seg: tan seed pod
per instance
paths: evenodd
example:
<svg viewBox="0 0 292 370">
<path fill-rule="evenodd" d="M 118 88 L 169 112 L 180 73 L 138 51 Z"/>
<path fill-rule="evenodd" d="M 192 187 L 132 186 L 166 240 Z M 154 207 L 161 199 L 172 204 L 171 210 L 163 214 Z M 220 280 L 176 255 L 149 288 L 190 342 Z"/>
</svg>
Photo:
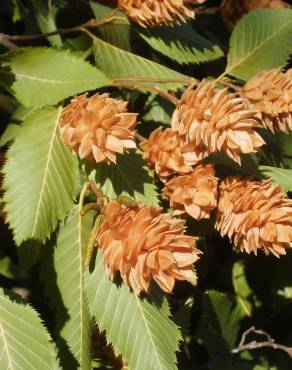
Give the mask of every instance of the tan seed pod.
<svg viewBox="0 0 292 370">
<path fill-rule="evenodd" d="M 124 283 L 138 295 L 141 291 L 149 292 L 151 280 L 155 280 L 162 290 L 168 293 L 172 292 L 176 280 L 185 280 L 196 283 L 196 275 L 193 269 L 193 263 L 199 259 L 200 251 L 194 247 L 196 238 L 184 234 L 184 225 L 182 220 L 173 218 L 169 213 L 163 213 L 160 208 L 138 204 L 136 209 L 124 207 L 117 201 L 112 201 L 106 207 L 104 221 L 97 234 L 97 244 L 101 250 L 105 269 L 111 280 L 119 270 Z"/>
<path fill-rule="evenodd" d="M 214 82 L 210 81 L 202 81 L 196 89 L 188 88 L 183 95 L 174 112 L 171 125 L 173 129 L 180 135 L 186 136 L 189 142 L 200 148 L 209 154 L 222 150 L 226 152 L 228 156 L 240 164 L 241 160 L 240 157 L 241 153 L 248 153 L 255 152 L 264 144 L 264 140 L 254 129 L 261 126 L 254 117 L 256 112 L 244 107 L 245 103 L 244 99 L 237 97 L 237 95 L 229 92 L 225 89 L 217 89 Z"/>
<path fill-rule="evenodd" d="M 231 31 L 239 19 L 245 14 L 253 10 L 261 8 L 272 8 L 276 9 L 283 8 L 289 8 L 290 5 L 281 0 L 223 0 L 220 6 L 220 10 L 224 21 L 228 29 Z"/>
<path fill-rule="evenodd" d="M 127 102 L 110 98 L 108 94 L 96 94 L 90 97 L 85 94 L 74 98 L 65 108 L 62 113 L 60 130 L 63 143 L 70 146 L 74 152 L 78 153 L 80 158 L 93 159 L 97 162 L 116 163 L 116 153 L 122 154 L 132 148 L 136 148 L 134 137 L 134 129 L 136 125 L 136 120 L 137 114 L 127 112 Z"/>
<path fill-rule="evenodd" d="M 271 184 L 271 181 L 258 181 L 247 178 L 242 178 L 235 176 L 229 176 L 220 184 L 219 191 L 219 199 L 218 203 L 216 227 L 222 236 L 227 235 L 241 251 L 252 252 L 257 254 L 258 250 L 263 250 L 266 255 L 271 253 L 278 257 L 286 253 L 286 249 L 292 248 L 292 200 L 285 198 L 279 186 Z"/>
<path fill-rule="evenodd" d="M 150 167 L 154 167 L 156 172 L 162 181 L 166 181 L 168 177 L 175 173 L 180 174 L 184 174 L 192 172 L 192 166 L 196 164 L 201 160 L 207 156 L 207 154 L 201 150 L 200 146 L 196 147 L 192 144 L 188 143 L 184 137 L 179 135 L 170 128 L 164 129 L 164 132 L 161 127 L 151 133 L 149 139 L 139 145 L 144 150 L 144 157 L 147 163 Z"/>
<path fill-rule="evenodd" d="M 257 116 L 265 127 L 273 132 L 281 131 L 287 133 L 292 131 L 292 68 L 285 72 L 283 72 L 279 69 L 271 69 L 271 70 L 260 72 L 251 79 L 242 87 L 241 92 L 242 96 L 246 99 L 247 104 L 250 109 L 255 109 L 258 111 Z"/>
<path fill-rule="evenodd" d="M 217 205 L 217 191 L 218 179 L 215 175 L 214 167 L 210 164 L 205 165 L 200 165 L 196 167 L 192 173 L 185 175 L 176 177 L 167 182 L 164 189 L 164 193 L 170 200 L 171 207 L 173 207 L 175 215 L 188 214 L 192 217 L 198 220 L 210 217 L 210 213 Z"/>
<path fill-rule="evenodd" d="M 194 18 L 195 14 L 194 10 L 190 6 L 190 4 L 200 4 L 206 0 L 119 0 L 118 5 L 120 10 L 127 14 L 128 17 L 143 27 L 154 27 L 163 25 L 168 26 L 173 26 L 176 24 L 183 22 L 190 18 Z"/>
</svg>

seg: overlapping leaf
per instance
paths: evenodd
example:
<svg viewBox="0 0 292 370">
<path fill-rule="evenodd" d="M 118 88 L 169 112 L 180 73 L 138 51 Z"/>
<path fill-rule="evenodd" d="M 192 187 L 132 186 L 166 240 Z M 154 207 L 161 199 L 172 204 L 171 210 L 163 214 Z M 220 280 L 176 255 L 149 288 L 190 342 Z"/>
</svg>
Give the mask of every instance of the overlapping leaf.
<svg viewBox="0 0 292 370">
<path fill-rule="evenodd" d="M 209 291 L 203 298 L 203 318 L 198 333 L 199 338 L 203 340 L 204 344 L 207 346 L 210 356 L 215 356 L 219 353 L 229 352 L 236 344 L 238 334 L 240 326 L 240 311 L 232 296 L 214 291 Z M 230 369 L 237 368 L 231 357 L 225 356 L 221 358 L 220 357 L 210 365 L 210 369 L 214 370 L 221 369 Z"/>
<path fill-rule="evenodd" d="M 250 13 L 242 18 L 237 24 L 232 34 L 230 42 L 230 51 L 228 55 L 228 62 L 226 74 L 234 76 L 243 80 L 248 80 L 260 71 L 282 66 L 286 64 L 292 49 L 292 9 L 260 9 Z"/>
<path fill-rule="evenodd" d="M 92 274 L 87 273 L 85 282 L 90 311 L 97 321 L 100 330 L 105 330 L 107 338 L 113 345 L 116 354 L 121 354 L 124 360 L 128 365 L 129 370 L 176 370 L 176 355 L 175 353 L 178 349 L 178 343 L 180 336 L 178 329 L 172 321 L 166 316 L 164 299 L 161 295 L 161 307 L 149 302 L 145 299 L 141 299 L 131 292 L 124 284 L 118 286 L 111 282 L 104 272 L 100 255 L 98 252 L 95 269 Z"/>
<path fill-rule="evenodd" d="M 103 40 L 122 49 L 131 51 L 131 43 L 130 45 L 131 37 L 131 25 L 127 17 L 121 12 L 117 12 L 113 17 L 111 21 L 102 25 L 98 27 L 98 32 L 101 36 Z M 105 17 L 110 16 L 113 9 L 102 4 L 90 1 L 90 5 L 94 13 L 95 17 L 98 21 Z"/>
<path fill-rule="evenodd" d="M 0 71 L 0 77 L 4 79 L 2 82 L 6 88 L 9 88 L 19 101 L 25 106 L 30 106 L 53 105 L 66 98 L 85 91 L 93 90 L 111 83 L 99 70 L 91 65 L 75 54 L 68 51 L 63 51 L 50 48 L 39 47 L 35 48 L 28 47 L 9 52 L 1 58 L 0 63 L 3 67 Z"/>
<path fill-rule="evenodd" d="M 140 30 L 139 34 L 152 48 L 181 64 L 188 64 L 192 63 L 196 64 L 211 61 L 222 57 L 224 54 L 221 48 L 202 36 L 193 29 L 189 23 L 181 26 L 173 28 L 163 28 L 155 29 L 150 31 L 146 30 Z"/>
<path fill-rule="evenodd" d="M 26 370 L 34 369 L 51 370 L 57 368 L 56 354 L 51 339 L 40 318 L 35 310 L 27 304 L 22 302 L 14 296 L 10 295 L 7 291 L 0 289 L 0 369 L 15 370 L 21 369 Z"/>
<path fill-rule="evenodd" d="M 264 175 L 272 179 L 272 181 L 280 185 L 285 192 L 292 191 L 292 170 L 290 169 L 286 169 L 269 166 L 260 166 L 260 169 L 263 174 Z"/>
<path fill-rule="evenodd" d="M 157 189 L 154 183 L 153 177 L 147 168 L 144 160 L 139 152 L 135 153 L 130 153 L 130 154 L 119 156 L 117 160 L 117 165 L 113 164 L 109 165 L 105 164 L 101 164 L 97 165 L 91 175 L 103 192 L 110 198 L 114 198 L 122 194 L 133 198 L 146 204 L 158 205 L 159 202 Z M 90 168 L 85 169 L 90 172 Z"/>
<path fill-rule="evenodd" d="M 34 9 L 35 15 L 38 25 L 43 33 L 55 32 L 57 28 L 55 19 L 56 17 L 56 8 L 52 3 L 45 0 L 32 0 L 32 4 Z M 60 35 L 57 34 L 49 37 L 48 38 L 52 46 L 62 47 L 62 40 Z"/>
<path fill-rule="evenodd" d="M 108 78 L 115 78 L 126 79 L 125 83 L 135 84 L 135 81 L 145 85 L 147 83 L 144 79 L 154 81 L 155 85 L 159 85 L 166 89 L 171 89 L 175 90 L 190 81 L 189 77 L 168 68 L 164 66 L 142 57 L 121 49 L 106 42 L 94 36 L 93 50 L 96 64 L 105 74 Z M 159 82 L 163 80 L 172 80 L 175 82 L 161 83 Z"/>
<path fill-rule="evenodd" d="M 61 110 L 56 108 L 48 108 L 36 111 L 24 122 L 7 154 L 7 161 L 4 168 L 5 179 L 4 184 L 6 191 L 4 199 L 6 203 L 7 219 L 13 230 L 16 243 L 19 244 L 26 239 L 37 239 L 43 243 L 57 225 L 58 221 L 63 219 L 65 215 L 72 207 L 78 178 L 77 161 L 72 155 L 69 149 L 61 143 L 59 135 L 59 121 Z"/>
<path fill-rule="evenodd" d="M 93 219 L 92 214 L 81 217 L 80 212 L 80 208 L 76 207 L 70 216 L 61 227 L 58 235 L 54 255 L 54 263 L 58 289 L 68 316 L 60 332 L 61 336 L 68 345 L 73 355 L 78 362 L 80 370 L 91 370 L 91 330 L 90 319 L 86 301 L 83 282 L 85 253 L 91 230 Z M 51 290 L 50 294 L 55 294 Z M 60 307 L 56 307 L 57 312 Z M 58 323 L 58 317 L 56 319 Z"/>
</svg>

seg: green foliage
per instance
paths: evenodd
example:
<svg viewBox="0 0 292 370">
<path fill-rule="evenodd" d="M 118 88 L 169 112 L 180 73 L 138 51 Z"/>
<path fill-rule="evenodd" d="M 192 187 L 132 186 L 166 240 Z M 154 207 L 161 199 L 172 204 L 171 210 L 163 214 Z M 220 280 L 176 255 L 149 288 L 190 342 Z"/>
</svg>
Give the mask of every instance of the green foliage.
<svg viewBox="0 0 292 370">
<path fill-rule="evenodd" d="M 239 306 L 241 310 L 241 314 L 244 316 L 252 316 L 252 304 L 250 300 L 251 294 L 252 296 L 252 291 L 247 281 L 243 262 L 239 261 L 234 263 L 232 273 L 232 279 L 236 295 L 236 299 Z"/>
<path fill-rule="evenodd" d="M 53 108 L 46 108 L 37 111 L 24 122 L 7 154 L 7 161 L 4 168 L 6 193 L 5 198 L 8 221 L 13 229 L 15 240 L 17 244 L 28 239 L 37 239 L 43 242 L 57 226 L 58 221 L 64 219 L 66 213 L 72 208 L 77 184 L 77 162 L 68 149 L 62 145 L 59 135 L 59 122 L 61 110 Z"/>
<path fill-rule="evenodd" d="M 270 333 L 278 344 L 292 348 L 292 333 L 287 323 L 292 321 L 291 252 L 287 246 L 287 255 L 280 258 L 264 255 L 260 249 L 257 255 L 242 253 L 229 237 L 222 238 L 214 226 L 218 216 L 215 208 L 208 219 L 196 220 L 187 214 L 173 215 L 174 207 L 163 191 L 165 185 L 145 162 L 139 143 L 150 136 L 157 127 L 169 128 L 178 101 L 190 83 L 193 88 L 204 79 L 213 79 L 219 88 L 227 85 L 229 90 L 235 90 L 258 72 L 276 67 L 291 68 L 292 40 L 292 9 L 258 9 L 243 16 L 230 35 L 217 8 L 223 1 L 207 2 L 195 8 L 196 17 L 179 26 L 143 28 L 114 7 L 114 1 L 94 0 L 5 0 L 0 7 L 0 118 L 1 122 L 0 153 L 0 235 L 0 370 L 32 369 L 85 370 L 105 369 L 154 370 L 247 370 L 264 369 L 282 370 L 291 368 L 291 360 L 283 350 L 270 347 L 235 352 L 244 331 L 252 326 Z M 150 292 L 136 295 L 125 285 L 118 271 L 111 282 L 103 266 L 101 251 L 96 243 L 96 234 L 107 213 L 106 203 L 122 195 L 130 198 L 131 218 L 136 210 L 137 202 L 161 208 L 161 212 L 183 219 L 184 234 L 197 237 L 197 248 L 203 252 L 193 266 L 198 278 L 198 287 L 186 281 L 176 281 L 173 291 L 167 296 L 153 281 Z M 85 93 L 89 95 L 105 93 L 115 99 L 128 101 L 127 111 L 137 113 L 138 123 L 133 134 L 138 149 L 125 154 L 117 154 L 117 162 L 109 164 L 83 159 L 62 143 L 59 127 L 62 110 L 74 96 Z M 292 155 L 291 134 L 277 133 L 258 128 L 266 143 L 257 153 L 242 153 L 240 166 L 223 151 L 213 153 L 199 164 L 213 164 L 219 183 L 228 176 L 253 177 L 261 181 L 267 177 L 281 186 L 287 198 L 292 198 Z M 166 255 L 160 250 L 161 244 L 169 241 L 169 231 L 159 225 L 157 219 L 144 231 L 148 242 L 136 240 L 137 249 L 133 251 L 129 242 L 123 250 L 123 262 L 137 263 L 140 272 L 146 274 L 157 249 L 159 258 L 155 268 L 163 277 L 176 254 Z M 115 120 L 111 107 L 100 107 L 108 116 L 101 123 L 96 111 L 79 126 L 82 115 L 80 107 L 75 109 L 71 123 L 78 126 L 77 139 L 90 146 L 84 124 L 93 124 L 89 135 L 95 135 L 101 148 L 120 146 L 114 134 L 105 141 L 104 130 L 109 134 L 109 124 Z M 121 270 L 119 258 L 119 238 L 127 232 L 127 223 L 112 227 L 113 247 L 111 257 Z M 161 151 L 154 160 L 161 158 L 175 166 L 174 157 Z M 278 236 L 290 237 L 290 219 L 286 218 L 287 229 L 281 228 Z M 186 111 L 185 123 L 202 123 Z M 182 267 L 190 257 L 179 253 Z M 89 266 L 86 260 L 87 251 L 94 251 Z M 138 231 L 145 226 L 141 217 L 136 224 Z M 238 118 L 236 114 L 224 118 L 231 123 Z M 204 203 L 209 196 L 203 194 L 196 201 Z M 149 238 L 153 246 L 145 260 Z M 202 118 L 214 113 L 205 108 Z M 154 0 L 155 16 L 159 13 L 158 3 Z M 115 126 L 115 132 L 123 135 L 124 130 Z M 256 234 L 259 229 L 250 227 L 247 231 Z M 185 194 L 178 188 L 176 194 L 183 198 Z M 267 222 L 259 213 L 257 221 Z M 202 135 L 211 134 L 207 126 Z M 216 196 L 218 201 L 221 195 L 220 186 Z M 107 244 L 109 236 L 107 232 L 103 237 Z M 250 335 L 247 340 L 261 340 Z M 195 114 L 200 115 L 200 107 L 196 107 Z M 228 135 L 232 147 L 231 128 Z M 160 230 L 159 236 L 153 236 L 156 230 Z M 273 231 L 273 223 L 266 229 Z M 172 149 L 177 150 L 178 141 Z"/>
<path fill-rule="evenodd" d="M 127 51 L 123 50 L 94 36 L 93 49 L 96 64 L 105 74 L 109 78 L 125 78 L 127 83 L 130 85 L 135 84 L 135 81 L 146 79 L 153 80 L 154 83 L 166 89 L 170 89 L 175 90 L 183 85 L 184 81 L 188 77 L 181 74 L 162 65 Z M 172 82 L 161 84 L 155 81 L 160 79 L 181 80 L 181 82 L 174 83 Z M 146 80 L 145 85 L 150 84 Z"/>
<path fill-rule="evenodd" d="M 77 205 L 63 225 L 61 225 L 57 238 L 53 256 L 57 287 L 68 316 L 65 322 L 61 322 L 62 315 L 57 313 L 60 310 L 59 303 L 55 301 L 54 296 L 56 294 L 55 289 L 48 289 L 48 295 L 57 314 L 56 316 L 57 328 L 59 326 L 60 336 L 68 346 L 72 354 L 78 362 L 80 369 L 91 369 L 91 321 L 88 310 L 85 295 L 83 282 L 85 254 L 93 219 L 92 214 L 88 214 L 83 217 L 80 214 L 80 207 Z M 45 281 L 51 276 L 44 276 L 45 283 L 48 287 L 51 283 Z"/>
<path fill-rule="evenodd" d="M 260 166 L 260 169 L 264 176 L 271 178 L 271 180 L 282 187 L 282 188 L 285 192 L 292 191 L 292 170 L 288 169 L 278 168 L 270 166 Z"/>
<path fill-rule="evenodd" d="M 113 17 L 112 22 L 103 24 L 98 28 L 98 32 L 102 39 L 105 41 L 122 49 L 130 51 L 131 49 L 131 32 L 132 28 L 130 23 L 128 19 L 122 12 L 119 12 Z M 110 16 L 112 9 L 108 7 L 98 3 L 90 1 L 90 6 L 92 9 L 97 20 L 101 20 L 103 17 Z"/>
<path fill-rule="evenodd" d="M 10 84 L 9 88 L 18 100 L 26 107 L 34 106 L 51 105 L 55 104 L 68 97 L 83 92 L 95 89 L 111 83 L 101 72 L 79 57 L 67 51 L 62 51 L 49 48 L 23 48 L 18 50 L 9 52 L 0 58 L 0 63 L 2 67 L 0 74 L 3 78 L 9 78 L 9 82 L 5 81 L 5 85 Z"/>
<path fill-rule="evenodd" d="M 172 28 L 165 28 L 155 29 L 150 31 L 142 29 L 139 32 L 140 36 L 153 48 L 157 51 L 165 55 L 175 61 L 181 64 L 195 63 L 195 64 L 207 62 L 220 58 L 224 55 L 220 47 L 202 36 L 192 28 L 189 24 L 186 24 L 181 26 Z"/>
<path fill-rule="evenodd" d="M 115 198 L 121 194 L 126 195 L 147 204 L 151 204 L 158 205 L 159 203 L 157 188 L 153 182 L 153 175 L 147 167 L 142 157 L 140 152 L 133 153 L 133 152 L 127 155 L 119 156 L 117 160 L 117 165 L 111 164 L 112 165 L 102 164 L 97 165 L 91 173 L 91 166 L 87 166 L 86 170 L 91 174 L 90 177 L 94 179 L 104 193 L 111 199 Z"/>
<path fill-rule="evenodd" d="M 44 0 L 32 0 L 32 2 L 35 12 L 36 19 L 39 27 L 43 33 L 47 33 L 56 31 L 57 27 L 56 26 L 56 8 L 51 2 L 47 2 Z M 60 35 L 56 34 L 48 38 L 52 46 L 58 47 L 62 47 L 62 40 Z"/>
<path fill-rule="evenodd" d="M 219 348 L 226 347 L 230 349 L 234 347 L 236 343 L 239 329 L 240 319 L 240 312 L 233 299 L 226 294 L 220 293 L 216 291 L 209 291 L 203 298 L 203 305 L 206 321 L 205 321 L 207 333 L 205 333 L 207 347 L 213 353 L 218 352 Z"/>
<path fill-rule="evenodd" d="M 1 369 L 22 369 L 26 370 L 31 369 L 38 369 L 51 370 L 57 367 L 56 353 L 50 337 L 36 311 L 26 303 L 21 301 L 15 296 L 0 288 L 0 325 Z"/>
<path fill-rule="evenodd" d="M 228 63 L 225 73 L 243 80 L 247 80 L 254 76 L 258 72 L 272 68 L 284 66 L 287 62 L 292 48 L 292 10 L 282 9 L 260 9 L 250 13 L 242 18 L 235 27 L 230 40 L 230 50 L 228 56 Z"/>
<path fill-rule="evenodd" d="M 97 253 L 96 263 L 95 268 L 93 273 L 86 276 L 86 290 L 88 298 L 90 312 L 97 322 L 100 329 L 106 331 L 107 339 L 112 343 L 116 354 L 122 354 L 124 360 L 128 363 L 129 369 L 154 370 L 161 370 L 176 369 L 176 360 L 175 351 L 178 350 L 178 343 L 180 336 L 178 329 L 172 321 L 168 318 L 169 313 L 165 306 L 166 304 L 164 296 L 160 295 L 151 302 L 147 298 L 141 299 L 134 294 L 124 285 L 117 285 L 109 280 L 105 274 L 103 268 L 100 253 Z"/>
</svg>

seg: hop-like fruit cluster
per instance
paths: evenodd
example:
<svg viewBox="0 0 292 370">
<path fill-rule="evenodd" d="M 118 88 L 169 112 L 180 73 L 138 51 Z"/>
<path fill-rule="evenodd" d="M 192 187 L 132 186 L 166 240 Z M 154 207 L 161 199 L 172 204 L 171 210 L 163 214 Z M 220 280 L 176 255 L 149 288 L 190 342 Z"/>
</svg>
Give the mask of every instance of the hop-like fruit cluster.
<svg viewBox="0 0 292 370">
<path fill-rule="evenodd" d="M 210 216 L 211 211 L 217 206 L 217 191 L 218 179 L 215 175 L 214 167 L 210 164 L 206 165 L 200 165 L 195 168 L 193 172 L 187 175 L 175 177 L 166 183 L 164 190 L 165 195 L 170 198 L 170 205 L 175 209 L 174 214 L 184 214 L 186 213 L 198 220 L 211 217 Z"/>
<path fill-rule="evenodd" d="M 203 152 L 210 154 L 221 150 L 225 151 L 232 159 L 239 163 L 241 162 L 240 157 L 241 153 L 249 153 L 254 152 L 264 144 L 264 140 L 261 137 L 254 129 L 260 125 L 254 118 L 256 112 L 249 109 L 244 109 L 244 99 L 236 97 L 236 94 L 228 93 L 226 89 L 217 89 L 214 82 L 202 81 L 196 89 L 190 88 L 186 90 L 177 106 L 172 118 L 172 128 L 180 135 L 185 136 L 190 143 L 194 144 L 196 148 L 201 147 Z"/>
<path fill-rule="evenodd" d="M 206 0 L 119 0 L 118 5 L 119 9 L 127 14 L 128 17 L 143 27 L 154 27 L 162 25 L 171 26 L 181 22 L 185 22 L 189 18 L 194 18 L 195 12 L 190 8 L 189 4 L 200 4 Z"/>
<path fill-rule="evenodd" d="M 289 132 L 292 130 L 292 69 L 290 69 L 284 73 L 279 69 L 272 69 L 272 70 L 260 72 L 256 75 L 243 86 L 241 90 L 242 94 L 246 100 L 248 105 L 251 109 L 255 109 L 259 111 L 257 116 L 262 122 L 264 126 L 274 132 L 278 131 Z"/>
<path fill-rule="evenodd" d="M 168 213 L 162 213 L 161 209 L 151 206 L 139 205 L 135 208 L 122 207 L 118 201 L 112 201 L 106 206 L 104 221 L 97 234 L 97 243 L 102 252 L 103 260 L 106 272 L 112 280 L 118 270 L 124 282 L 130 288 L 138 295 L 142 291 L 148 292 L 152 277 L 162 290 L 169 293 L 173 290 L 175 279 L 196 282 L 196 276 L 192 264 L 198 260 L 200 251 L 193 246 L 196 239 L 190 236 L 184 235 L 183 220 L 175 219 Z"/>
<path fill-rule="evenodd" d="M 232 30 L 234 26 L 241 17 L 245 14 L 253 10 L 260 8 L 287 8 L 290 6 L 282 0 L 223 0 L 220 6 L 220 10 L 225 23 L 228 29 Z"/>
<path fill-rule="evenodd" d="M 61 119 L 61 136 L 63 143 L 68 145 L 82 158 L 93 159 L 97 162 L 116 163 L 116 153 L 124 154 L 128 149 L 137 147 L 134 140 L 134 129 L 136 125 L 136 114 L 127 112 L 126 108 L 127 102 L 114 99 L 109 97 L 108 94 L 96 94 L 90 97 L 86 94 L 73 98 L 70 103 L 63 111 Z"/>
<path fill-rule="evenodd" d="M 261 182 L 250 179 L 241 179 L 240 177 L 230 176 L 221 182 L 219 198 L 216 227 L 222 236 L 228 235 L 230 239 L 234 240 L 234 244 L 242 251 L 244 250 L 248 253 L 254 252 L 256 254 L 259 249 L 262 249 L 267 255 L 271 253 L 278 257 L 286 253 L 286 249 L 292 247 L 292 200 L 285 198 L 279 186 L 273 185 L 268 181 Z"/>
<path fill-rule="evenodd" d="M 144 157 L 148 165 L 155 168 L 155 171 L 159 176 L 162 181 L 166 181 L 168 177 L 175 173 L 180 174 L 186 174 L 192 172 L 192 166 L 195 165 L 207 155 L 202 150 L 200 146 L 196 147 L 192 144 L 186 141 L 185 137 L 178 135 L 178 133 L 169 128 L 168 128 L 163 131 L 161 127 L 152 132 L 148 140 L 144 141 L 140 145 L 144 152 Z"/>
</svg>

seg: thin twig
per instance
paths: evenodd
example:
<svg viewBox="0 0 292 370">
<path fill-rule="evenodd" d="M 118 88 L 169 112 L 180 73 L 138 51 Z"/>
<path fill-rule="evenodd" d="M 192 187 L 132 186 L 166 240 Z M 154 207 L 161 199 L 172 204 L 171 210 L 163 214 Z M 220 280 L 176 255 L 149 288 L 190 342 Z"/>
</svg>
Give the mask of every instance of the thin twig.
<svg viewBox="0 0 292 370">
<path fill-rule="evenodd" d="M 115 9 L 107 15 L 105 17 L 98 21 L 96 19 L 92 19 L 80 25 L 70 28 L 61 28 L 51 32 L 43 34 L 18 35 L 14 35 L 0 34 L 0 42 L 6 47 L 10 49 L 18 47 L 11 41 L 28 41 L 46 38 L 52 36 L 59 34 L 64 34 L 77 32 L 81 32 L 85 28 L 95 28 L 105 24 L 111 22 L 115 14 L 117 13 L 118 9 Z"/>
<path fill-rule="evenodd" d="M 2 33 L 0 33 L 0 44 L 1 44 L 6 48 L 10 50 L 15 49 L 18 47 L 17 45 L 9 40 L 10 39 L 6 37 L 8 36 Z"/>
<path fill-rule="evenodd" d="M 159 87 L 158 86 L 154 86 L 153 85 L 152 90 L 156 92 L 161 96 L 165 98 L 175 105 L 177 105 L 179 101 L 175 96 L 168 92 L 163 90 Z"/>
<path fill-rule="evenodd" d="M 195 79 L 191 77 L 189 77 L 178 79 L 157 78 L 153 78 L 133 77 L 127 77 L 125 78 L 114 78 L 113 80 L 114 84 L 124 84 L 128 82 L 132 82 L 136 81 L 143 82 L 164 83 L 174 83 L 189 84 L 194 83 Z"/>
<path fill-rule="evenodd" d="M 238 346 L 230 351 L 230 353 L 234 354 L 246 350 L 252 350 L 261 348 L 265 347 L 269 347 L 274 349 L 277 350 L 282 350 L 286 352 L 289 356 L 291 359 L 292 357 L 292 347 L 288 347 L 284 345 L 276 343 L 274 339 L 272 338 L 270 334 L 262 330 L 258 330 L 254 327 L 251 327 L 243 333 L 240 342 Z M 265 337 L 265 340 L 261 341 L 255 341 L 247 342 L 247 336 L 252 333 Z"/>
<path fill-rule="evenodd" d="M 147 142 L 147 139 L 141 135 L 139 133 L 135 132 L 135 136 L 137 140 L 141 143 L 145 142 L 146 140 Z"/>
<path fill-rule="evenodd" d="M 214 354 L 208 361 L 201 366 L 195 369 L 199 369 L 202 367 L 208 367 L 219 359 L 231 355 L 236 354 L 242 351 L 247 350 L 253 350 L 262 348 L 266 347 L 271 348 L 277 350 L 281 350 L 287 353 L 292 360 L 292 347 L 288 347 L 284 345 L 275 342 L 275 341 L 270 334 L 262 330 L 259 330 L 252 326 L 247 330 L 243 333 L 238 346 L 229 351 L 225 351 Z M 248 343 L 247 339 L 248 335 L 253 334 L 251 333 L 259 335 L 266 337 L 261 341 L 256 341 L 254 340 Z"/>
<path fill-rule="evenodd" d="M 162 97 L 166 99 L 175 105 L 177 105 L 179 100 L 173 95 L 170 93 L 166 91 L 155 85 L 142 84 L 136 83 L 137 84 L 122 83 L 116 82 L 114 79 L 113 86 L 121 88 L 138 89 L 148 89 L 152 90 Z"/>
</svg>

